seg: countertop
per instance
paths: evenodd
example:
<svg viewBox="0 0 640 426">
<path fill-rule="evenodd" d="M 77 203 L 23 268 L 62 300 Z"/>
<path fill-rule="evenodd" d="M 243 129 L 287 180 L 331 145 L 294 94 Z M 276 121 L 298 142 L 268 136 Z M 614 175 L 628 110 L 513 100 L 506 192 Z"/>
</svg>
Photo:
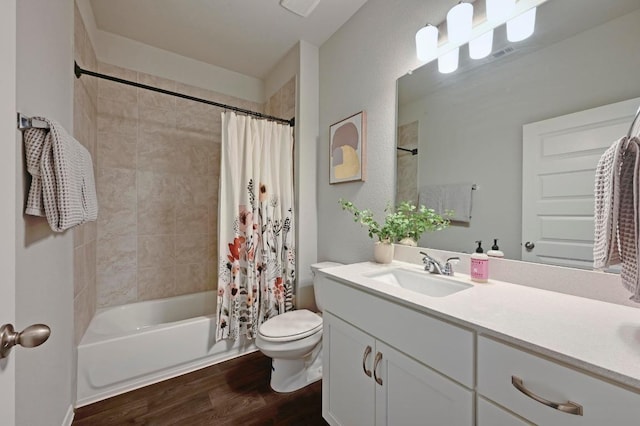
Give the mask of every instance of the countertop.
<svg viewBox="0 0 640 426">
<path fill-rule="evenodd" d="M 324 269 L 320 273 L 346 284 L 378 296 L 476 331 L 481 335 L 491 336 L 620 383 L 640 391 L 640 309 L 494 280 L 484 283 L 474 283 L 465 275 L 456 273 L 456 277 L 448 278 L 472 284 L 471 288 L 443 297 L 432 297 L 394 286 L 366 276 L 377 271 L 400 267 L 424 272 L 420 265 L 396 261 L 386 265 L 369 262 L 358 263 Z"/>
</svg>

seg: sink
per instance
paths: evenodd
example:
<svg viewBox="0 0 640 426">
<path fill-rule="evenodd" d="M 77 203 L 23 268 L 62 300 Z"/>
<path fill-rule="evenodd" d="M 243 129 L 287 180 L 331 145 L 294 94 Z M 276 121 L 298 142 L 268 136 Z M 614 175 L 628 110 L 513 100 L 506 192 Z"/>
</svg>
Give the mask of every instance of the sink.
<svg viewBox="0 0 640 426">
<path fill-rule="evenodd" d="M 461 282 L 451 278 L 430 274 L 426 272 L 400 268 L 394 268 L 367 274 L 366 276 L 381 282 L 433 297 L 444 297 L 472 287 L 472 285 L 467 283 Z"/>
</svg>

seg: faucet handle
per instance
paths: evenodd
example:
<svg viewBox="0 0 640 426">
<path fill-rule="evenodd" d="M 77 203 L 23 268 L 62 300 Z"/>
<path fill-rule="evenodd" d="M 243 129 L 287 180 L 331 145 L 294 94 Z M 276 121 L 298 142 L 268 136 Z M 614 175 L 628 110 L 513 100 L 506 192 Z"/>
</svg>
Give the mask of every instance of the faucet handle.
<svg viewBox="0 0 640 426">
<path fill-rule="evenodd" d="M 423 263 L 426 263 L 427 261 L 431 261 L 435 260 L 429 254 L 424 251 L 420 251 L 419 253 L 423 255 Z"/>
<path fill-rule="evenodd" d="M 446 260 L 446 263 L 457 264 L 460 260 L 460 258 L 456 256 L 455 257 L 451 257 Z"/>
</svg>

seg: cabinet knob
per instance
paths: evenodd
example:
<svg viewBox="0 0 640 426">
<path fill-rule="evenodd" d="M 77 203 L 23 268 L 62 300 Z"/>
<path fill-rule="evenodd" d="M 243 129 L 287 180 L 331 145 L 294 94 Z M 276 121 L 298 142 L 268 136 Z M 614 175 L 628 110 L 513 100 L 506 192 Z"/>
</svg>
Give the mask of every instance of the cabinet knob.
<svg viewBox="0 0 640 426">
<path fill-rule="evenodd" d="M 527 251 L 531 251 L 535 248 L 535 244 L 533 242 L 527 241 L 524 245 L 524 246 Z"/>
<path fill-rule="evenodd" d="M 367 369 L 366 366 L 366 361 L 369 355 L 371 354 L 372 350 L 371 346 L 367 346 L 365 350 L 363 355 L 362 366 L 364 373 L 369 377 L 373 376 L 371 370 Z"/>
<path fill-rule="evenodd" d="M 373 373 L 375 381 L 380 385 L 384 384 L 382 378 L 378 377 L 377 373 L 377 369 L 378 365 L 382 359 L 383 357 L 382 353 L 378 351 L 375 357 L 373 369 Z"/>
</svg>

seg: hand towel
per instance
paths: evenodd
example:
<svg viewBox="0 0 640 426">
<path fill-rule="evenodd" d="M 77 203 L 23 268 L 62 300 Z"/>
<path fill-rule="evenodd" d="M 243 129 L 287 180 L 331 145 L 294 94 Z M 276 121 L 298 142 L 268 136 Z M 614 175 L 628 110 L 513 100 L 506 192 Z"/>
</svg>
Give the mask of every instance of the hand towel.
<svg viewBox="0 0 640 426">
<path fill-rule="evenodd" d="M 469 223 L 471 219 L 472 199 L 473 183 L 454 183 L 456 184 L 428 185 L 421 188 L 419 196 L 419 204 L 423 204 L 428 208 L 434 209 L 436 213 L 443 215 L 448 211 L 453 211 L 453 215 L 449 217 L 450 220 L 460 222 Z"/>
<path fill-rule="evenodd" d="M 32 177 L 25 213 L 37 216 L 45 216 L 52 230 L 56 232 L 60 232 L 83 223 L 97 219 L 98 208 L 92 159 L 88 151 L 76 140 L 56 121 L 42 117 L 34 117 L 34 119 L 46 122 L 50 129 L 32 128 L 25 130 L 24 135 L 27 169 Z"/>
<path fill-rule="evenodd" d="M 639 249 L 640 210 L 638 204 L 640 200 L 640 139 L 624 137 L 613 144 L 602 156 L 596 169 L 594 219 L 595 226 L 594 239 L 594 268 L 601 269 L 618 263 L 622 264 L 621 280 L 624 287 L 632 293 L 631 299 L 640 303 L 640 263 L 638 259 Z"/>
</svg>

